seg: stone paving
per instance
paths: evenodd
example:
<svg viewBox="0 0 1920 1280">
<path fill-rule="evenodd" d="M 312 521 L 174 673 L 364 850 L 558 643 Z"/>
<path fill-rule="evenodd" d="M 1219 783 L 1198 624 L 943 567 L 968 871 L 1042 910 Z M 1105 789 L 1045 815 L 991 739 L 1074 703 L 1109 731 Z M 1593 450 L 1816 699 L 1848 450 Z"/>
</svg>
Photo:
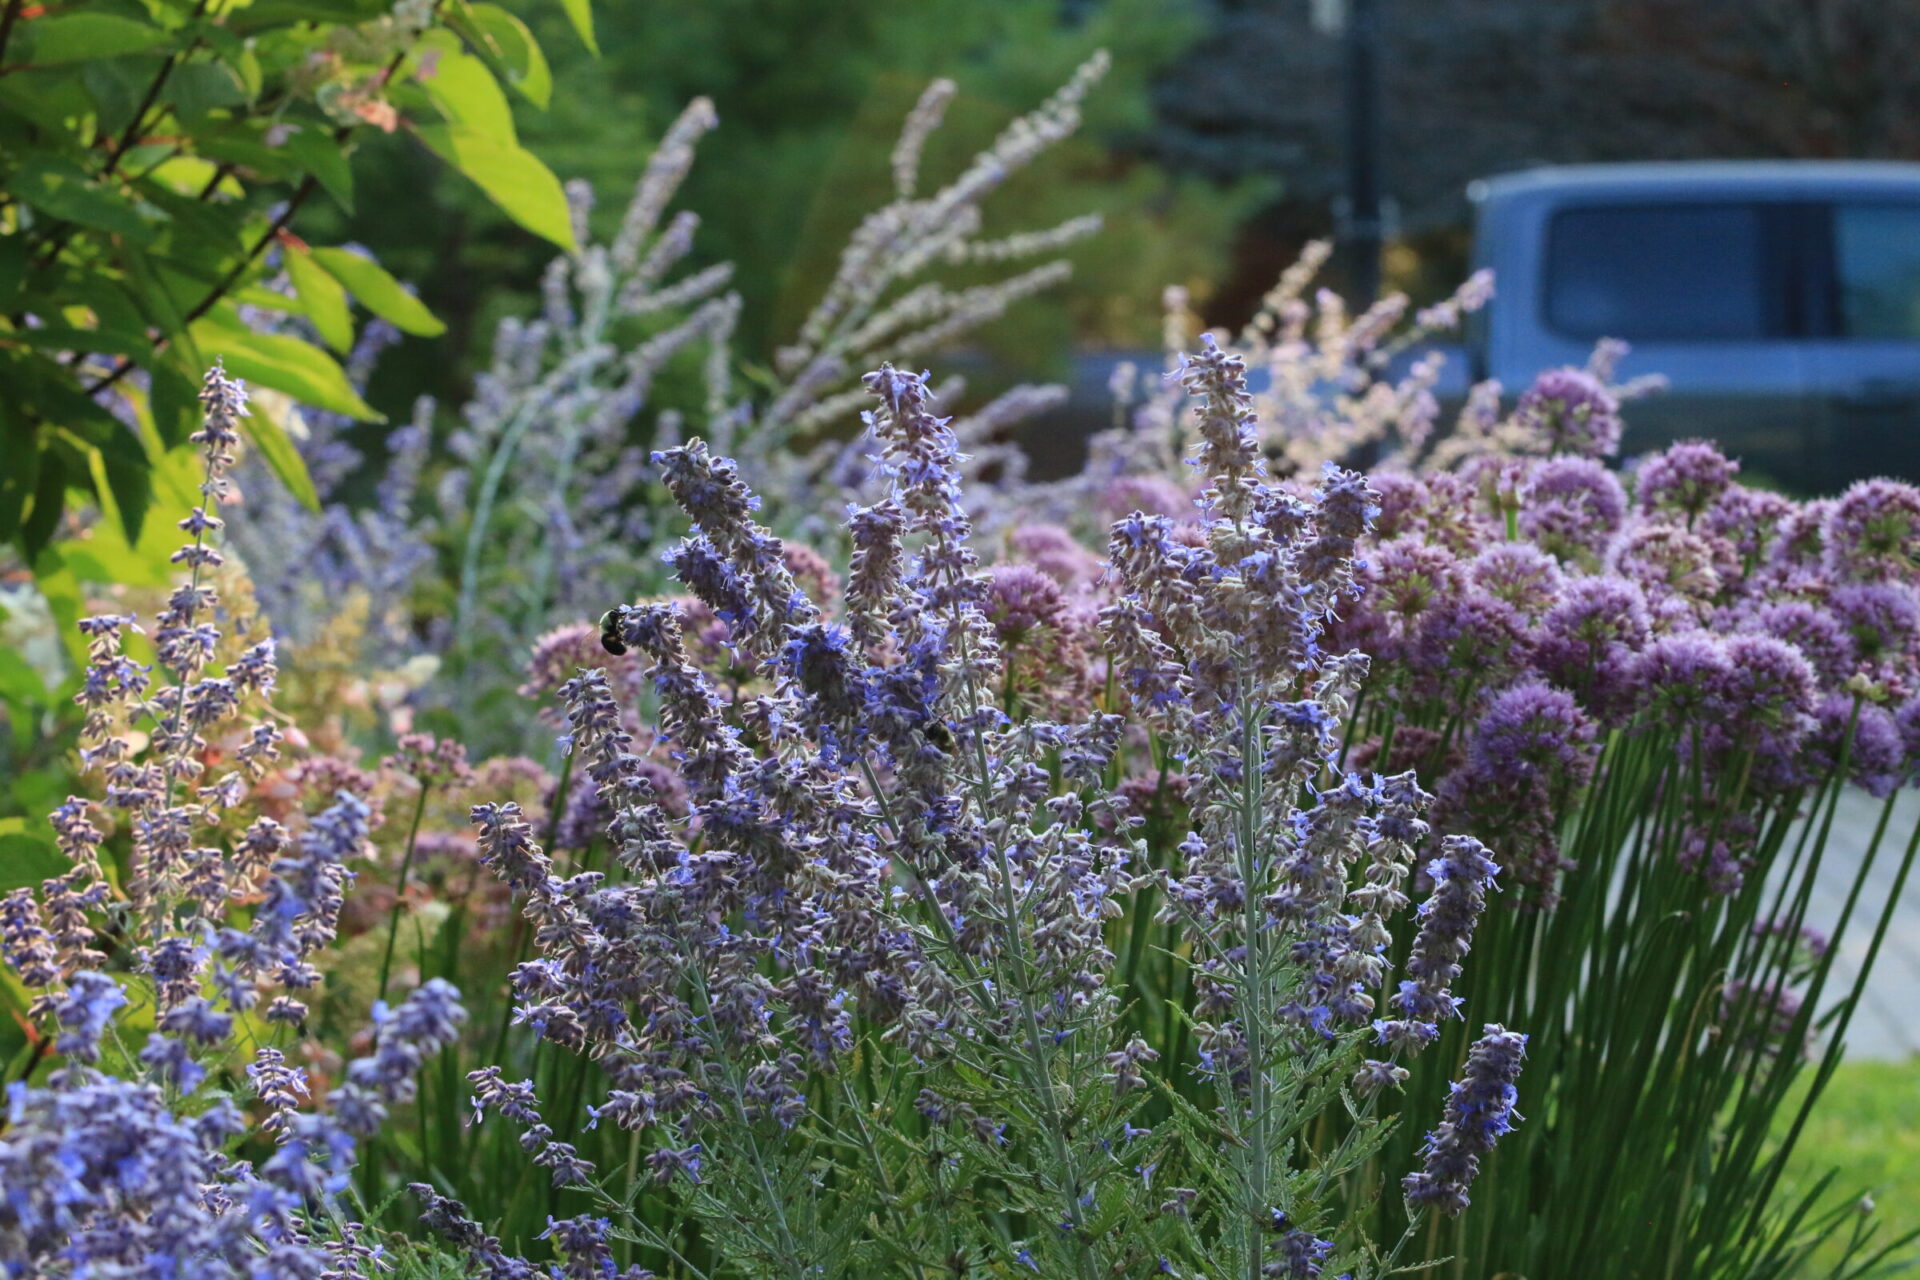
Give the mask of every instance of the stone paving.
<svg viewBox="0 0 1920 1280">
<path fill-rule="evenodd" d="M 1920 870 L 1919 866 L 1909 878 L 1847 1035 L 1848 1058 L 1899 1059 L 1920 1054 Z M 1828 985 L 1829 996 L 1850 991 L 1870 945 L 1879 912 L 1887 901 L 1905 845 L 1920 820 L 1920 790 L 1909 788 L 1901 794 L 1888 830 L 1835 961 Z M 1820 929 L 1829 929 L 1842 912 L 1884 803 L 1857 789 L 1843 795 L 1809 907 L 1809 923 Z"/>
</svg>

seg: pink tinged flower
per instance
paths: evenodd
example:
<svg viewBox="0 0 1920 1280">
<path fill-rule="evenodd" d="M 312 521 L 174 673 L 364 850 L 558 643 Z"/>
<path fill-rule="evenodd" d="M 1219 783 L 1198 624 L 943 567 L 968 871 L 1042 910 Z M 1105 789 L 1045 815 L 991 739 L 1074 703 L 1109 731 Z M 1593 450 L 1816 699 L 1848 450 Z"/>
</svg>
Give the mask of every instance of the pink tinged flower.
<svg viewBox="0 0 1920 1280">
<path fill-rule="evenodd" d="M 1823 529 L 1825 568 L 1840 579 L 1908 581 L 1920 570 L 1920 487 L 1888 479 L 1872 479 L 1853 484 L 1833 506 Z"/>
<path fill-rule="evenodd" d="M 1565 368 L 1543 371 L 1517 402 L 1515 419 L 1532 431 L 1548 453 L 1569 453 L 1589 457 L 1607 457 L 1618 451 L 1622 428 L 1618 401 L 1595 376 L 1579 369 Z"/>
<path fill-rule="evenodd" d="M 1635 474 L 1637 504 L 1642 513 L 1673 512 L 1692 520 L 1699 516 L 1718 500 L 1732 482 L 1739 469 L 1738 463 L 1725 457 L 1715 445 L 1704 441 L 1680 441 L 1643 461 Z"/>
</svg>

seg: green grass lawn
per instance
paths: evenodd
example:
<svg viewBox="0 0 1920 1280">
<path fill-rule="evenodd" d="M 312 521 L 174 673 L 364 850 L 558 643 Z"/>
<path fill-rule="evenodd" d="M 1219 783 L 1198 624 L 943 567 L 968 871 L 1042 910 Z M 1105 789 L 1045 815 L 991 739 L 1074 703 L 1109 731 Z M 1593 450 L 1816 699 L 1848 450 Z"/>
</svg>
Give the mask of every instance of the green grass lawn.
<svg viewBox="0 0 1920 1280">
<path fill-rule="evenodd" d="M 1853 1199 L 1864 1191 L 1873 1197 L 1880 1241 L 1885 1241 L 1920 1227 L 1920 1061 L 1842 1063 L 1810 1118 L 1789 1174 L 1803 1188 L 1828 1169 L 1838 1170 L 1829 1203 Z M 1876 1275 L 1920 1275 L 1920 1240 L 1901 1252 L 1904 1256 Z M 1830 1264 L 1841 1251 L 1832 1245 L 1820 1255 Z M 1825 1266 L 1809 1271 L 1814 1278 L 1828 1274 Z"/>
</svg>

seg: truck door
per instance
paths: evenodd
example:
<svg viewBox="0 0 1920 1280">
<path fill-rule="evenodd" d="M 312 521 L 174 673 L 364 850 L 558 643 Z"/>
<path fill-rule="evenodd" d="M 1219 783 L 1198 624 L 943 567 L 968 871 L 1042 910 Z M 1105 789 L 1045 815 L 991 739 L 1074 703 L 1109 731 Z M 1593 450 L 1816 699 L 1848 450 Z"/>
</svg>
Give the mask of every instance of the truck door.
<svg viewBox="0 0 1920 1280">
<path fill-rule="evenodd" d="M 1920 481 L 1920 203 L 1883 202 L 1867 197 L 1819 206 L 1825 253 L 1808 261 L 1807 291 L 1820 302 L 1812 313 L 1807 355 L 1813 417 L 1824 444 L 1823 488 L 1835 489 L 1852 480 L 1880 474 Z"/>
<path fill-rule="evenodd" d="M 1751 472 L 1794 486 L 1809 457 L 1807 375 L 1797 292 L 1799 244 L 1806 231 L 1792 206 L 1736 198 L 1678 199 L 1647 193 L 1631 201 L 1570 200 L 1549 214 L 1539 293 L 1540 329 L 1552 349 L 1538 352 L 1561 364 L 1602 337 L 1624 338 L 1634 347 L 1621 375 L 1664 374 L 1670 390 L 1627 406 L 1623 454 L 1630 456 L 1685 438 L 1713 438 Z"/>
</svg>

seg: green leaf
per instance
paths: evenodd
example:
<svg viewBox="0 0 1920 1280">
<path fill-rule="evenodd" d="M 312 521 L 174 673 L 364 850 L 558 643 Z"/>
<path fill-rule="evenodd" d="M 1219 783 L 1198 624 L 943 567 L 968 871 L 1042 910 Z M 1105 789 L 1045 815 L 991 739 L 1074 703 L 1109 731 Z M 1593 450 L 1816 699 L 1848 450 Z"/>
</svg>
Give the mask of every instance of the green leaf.
<svg viewBox="0 0 1920 1280">
<path fill-rule="evenodd" d="M 541 110 L 549 108 L 552 87 L 552 75 L 544 53 L 528 28 L 518 17 L 495 4 L 474 4 L 466 11 L 472 22 L 464 26 L 469 38 L 483 55 L 500 63 L 511 86 Z"/>
<path fill-rule="evenodd" d="M 308 251 L 290 246 L 282 256 L 282 262 L 310 320 L 324 341 L 337 352 L 347 354 L 353 345 L 353 323 L 345 291 L 337 279 L 317 264 Z"/>
<path fill-rule="evenodd" d="M 55 843 L 50 833 L 42 834 L 37 830 L 30 832 L 26 818 L 14 817 L 0 820 L 0 894 L 24 887 L 37 887 L 45 880 L 62 874 L 71 869 L 71 864 Z"/>
<path fill-rule="evenodd" d="M 0 236 L 0 311 L 11 311 L 25 279 L 27 262 L 26 238 L 23 234 Z"/>
<path fill-rule="evenodd" d="M 405 332 L 416 336 L 433 337 L 444 333 L 447 327 L 375 261 L 342 248 L 316 248 L 311 253 L 312 260 L 348 290 L 368 310 Z"/>
<path fill-rule="evenodd" d="M 151 481 L 145 456 L 137 451 L 105 450 L 89 445 L 82 444 L 97 499 L 109 521 L 123 530 L 127 541 L 133 543 L 139 540 L 152 494 Z"/>
<path fill-rule="evenodd" d="M 518 146 L 510 105 L 497 80 L 482 60 L 463 51 L 452 31 L 429 32 L 421 41 L 422 51 L 413 73 L 437 109 L 453 125 L 462 126 L 505 147 Z"/>
<path fill-rule="evenodd" d="M 59 514 L 64 501 L 67 478 L 65 460 L 59 452 L 47 449 L 39 452 L 39 472 L 31 504 L 22 521 L 20 536 L 26 555 L 31 558 L 46 546 L 57 526 Z"/>
<path fill-rule="evenodd" d="M 57 548 L 46 547 L 31 555 L 36 585 L 55 623 L 55 629 L 75 667 L 84 668 L 89 660 L 87 639 L 79 632 L 78 625 L 85 603 L 79 583 Z M 45 460 L 54 462 L 58 455 L 48 454 Z"/>
<path fill-rule="evenodd" d="M 233 68 L 222 62 L 202 60 L 178 65 L 171 72 L 166 85 L 167 96 L 181 114 L 190 117 L 203 116 L 218 108 L 236 106 L 247 102 L 252 94 Z"/>
<path fill-rule="evenodd" d="M 37 67 L 92 61 L 146 51 L 172 42 L 170 34 L 162 29 L 131 19 L 103 13 L 78 12 L 41 18 L 28 25 L 33 40 L 28 57 L 30 65 Z"/>
<path fill-rule="evenodd" d="M 47 693 L 44 679 L 26 658 L 14 649 L 0 649 L 0 701 L 16 707 L 46 705 Z"/>
<path fill-rule="evenodd" d="M 144 334 L 98 328 L 83 329 L 64 326 L 46 326 L 35 329 L 23 329 L 4 333 L 4 338 L 43 351 L 75 351 L 118 355 L 138 362 L 152 353 L 152 344 Z"/>
<path fill-rule="evenodd" d="M 17 169 L 9 185 L 10 195 L 55 218 L 127 237 L 136 244 L 149 244 L 157 232 L 148 217 L 157 220 L 165 216 L 151 207 L 145 211 L 116 189 L 96 182 L 75 164 L 49 155 L 33 156 Z"/>
<path fill-rule="evenodd" d="M 350 416 L 361 421 L 382 421 L 382 417 L 363 401 L 337 362 L 324 352 L 296 338 L 284 335 L 253 333 L 239 320 L 225 305 L 192 325 L 190 331 L 205 360 L 223 359 L 231 375 L 286 393 L 301 404 Z"/>
<path fill-rule="evenodd" d="M 256 400 L 252 413 L 245 421 L 245 428 L 270 469 L 302 506 L 316 514 L 320 508 L 317 492 L 304 462 L 290 438 L 279 413 L 269 401 Z"/>
<path fill-rule="evenodd" d="M 560 182 L 535 155 L 521 147 L 503 145 L 463 125 L 421 126 L 416 132 L 428 147 L 481 188 L 498 207 L 520 225 L 571 253 L 577 252 L 568 205 Z"/>
<path fill-rule="evenodd" d="M 343 150 L 330 134 L 313 126 L 304 126 L 284 139 L 281 148 L 307 173 L 349 214 L 354 211 L 354 192 L 351 168 Z"/>
<path fill-rule="evenodd" d="M 591 0 L 560 0 L 563 10 L 587 49 L 597 57 L 599 52 L 594 33 Z"/>
<path fill-rule="evenodd" d="M 170 351 L 164 359 L 149 366 L 151 392 L 149 402 L 154 428 L 162 448 L 170 448 L 181 443 L 199 424 L 198 384 L 188 368 L 184 367 L 177 353 Z"/>
<path fill-rule="evenodd" d="M 0 397 L 0 452 L 9 459 L 9 465 L 0 468 L 0 540 L 11 540 L 19 531 L 28 500 L 37 490 L 41 452 L 38 428 L 13 402 L 13 397 Z"/>
</svg>

